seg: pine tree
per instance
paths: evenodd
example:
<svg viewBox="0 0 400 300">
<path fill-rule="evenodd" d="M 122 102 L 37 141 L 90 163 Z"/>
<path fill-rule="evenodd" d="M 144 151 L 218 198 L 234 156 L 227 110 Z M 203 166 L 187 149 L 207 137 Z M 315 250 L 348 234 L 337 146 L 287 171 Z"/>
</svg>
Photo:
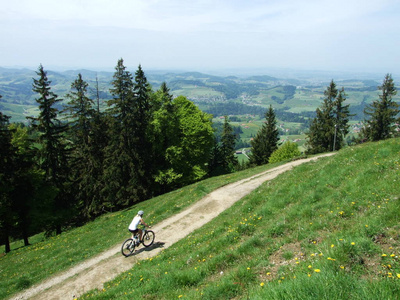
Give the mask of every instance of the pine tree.
<svg viewBox="0 0 400 300">
<path fill-rule="evenodd" d="M 155 167 L 153 173 L 154 180 L 159 185 L 155 187 L 155 193 L 164 193 L 176 188 L 175 182 L 180 176 L 174 172 L 173 167 L 168 157 L 168 148 L 178 145 L 180 138 L 180 132 L 176 106 L 173 103 L 173 98 L 165 82 L 163 82 L 154 96 L 154 112 L 151 124 L 151 129 L 152 135 L 151 139 L 153 147 L 153 159 Z"/>
<path fill-rule="evenodd" d="M 12 197 L 14 173 L 14 166 L 15 150 L 11 143 L 12 135 L 8 127 L 10 117 L 5 115 L 0 111 L 0 233 L 1 243 L 5 245 L 5 251 L 6 253 L 10 252 L 10 239 L 11 231 L 14 221 L 14 217 L 12 209 Z"/>
<path fill-rule="evenodd" d="M 82 75 L 79 73 L 77 78 L 71 85 L 71 92 L 65 96 L 69 101 L 66 106 L 64 112 L 69 112 L 68 117 L 70 120 L 70 130 L 74 134 L 69 138 L 73 138 L 75 146 L 82 148 L 89 144 L 89 139 L 90 135 L 91 127 L 90 125 L 94 114 L 94 101 L 86 96 L 87 93 L 88 83 L 82 79 Z"/>
<path fill-rule="evenodd" d="M 276 126 L 277 123 L 275 113 L 271 105 L 265 115 L 266 121 L 251 142 L 252 147 L 249 163 L 253 165 L 258 165 L 267 164 L 270 156 L 278 147 L 279 136 L 279 132 Z"/>
<path fill-rule="evenodd" d="M 396 121 L 396 117 L 399 112 L 399 105 L 392 99 L 397 93 L 393 80 L 390 74 L 387 74 L 384 79 L 383 84 L 379 88 L 382 92 L 378 100 L 373 101 L 373 103 L 365 108 L 364 113 L 369 118 L 364 121 L 364 126 L 362 129 L 361 135 L 368 140 L 373 141 L 377 141 L 389 138 L 394 135 L 396 127 L 395 123 Z"/>
<path fill-rule="evenodd" d="M 108 107 L 106 111 L 107 115 L 107 121 L 109 130 L 108 134 L 109 142 L 105 150 L 104 169 L 104 186 L 102 193 L 105 199 L 105 209 L 121 208 L 137 200 L 133 179 L 134 159 L 134 146 L 136 138 L 135 135 L 135 121 L 133 115 L 134 108 L 133 85 L 133 78 L 131 74 L 124 65 L 123 59 L 119 59 L 113 77 L 111 92 L 113 99 L 107 101 Z"/>
<path fill-rule="evenodd" d="M 350 105 L 343 105 L 344 101 L 346 101 L 346 94 L 343 87 L 339 92 L 339 93 L 334 102 L 334 116 L 335 130 L 336 130 L 334 138 L 334 145 L 333 150 L 340 150 L 343 146 L 345 137 L 349 132 L 350 124 L 349 126 L 350 117 L 354 116 L 354 114 L 350 114 L 350 110 L 349 109 Z"/>
<path fill-rule="evenodd" d="M 86 96 L 88 86 L 87 82 L 82 79 L 82 75 L 79 73 L 77 78 L 71 85 L 71 92 L 65 96 L 69 101 L 64 112 L 68 113 L 67 117 L 70 121 L 69 134 L 69 138 L 73 141 L 72 162 L 73 178 L 76 189 L 74 195 L 80 203 L 81 213 L 85 218 L 90 218 L 96 215 L 97 209 L 94 203 L 98 202 L 100 195 L 96 188 L 101 170 L 98 163 L 99 159 L 99 152 L 93 138 L 94 131 L 93 127 L 95 122 L 94 117 L 96 113 L 94 106 L 94 101 Z"/>
<path fill-rule="evenodd" d="M 135 139 L 132 149 L 132 156 L 135 161 L 134 168 L 134 178 L 135 192 L 137 196 L 137 201 L 141 201 L 149 198 L 152 194 L 152 176 L 155 167 L 153 159 L 154 157 L 152 143 L 151 145 L 150 128 L 153 108 L 152 99 L 152 91 L 140 64 L 135 74 L 133 107 L 132 120 L 134 122 L 132 135 L 136 138 Z"/>
<path fill-rule="evenodd" d="M 348 124 L 350 115 L 352 116 L 349 112 L 349 105 L 343 105 L 343 103 L 346 99 L 346 95 L 343 88 L 339 92 L 338 90 L 333 80 L 324 92 L 325 97 L 321 107 L 316 109 L 316 116 L 312 121 L 310 125 L 309 131 L 307 134 L 307 153 L 315 154 L 340 149 L 343 145 L 345 135 L 348 134 L 349 126 Z"/>
<path fill-rule="evenodd" d="M 237 137 L 233 130 L 232 126 L 229 123 L 228 117 L 225 115 L 223 129 L 221 139 L 221 145 L 220 150 L 222 154 L 223 160 L 223 168 L 225 171 L 225 173 L 229 173 L 233 172 L 238 164 L 237 158 L 234 154 Z"/>
<path fill-rule="evenodd" d="M 28 118 L 32 120 L 32 127 L 39 132 L 38 142 L 40 145 L 39 152 L 39 157 L 40 167 L 44 170 L 46 181 L 58 190 L 53 202 L 53 210 L 52 221 L 49 222 L 50 230 L 55 229 L 57 234 L 61 233 L 61 228 L 67 220 L 71 219 L 71 211 L 73 204 L 71 201 L 69 186 L 69 177 L 68 150 L 63 135 L 67 128 L 58 118 L 58 110 L 55 105 L 62 100 L 55 94 L 53 93 L 50 86 L 51 82 L 47 77 L 47 72 L 45 72 L 42 65 L 40 65 L 37 74 L 40 79 L 33 79 L 33 90 L 40 96 L 35 100 L 39 105 L 39 115 L 35 118 Z"/>
</svg>

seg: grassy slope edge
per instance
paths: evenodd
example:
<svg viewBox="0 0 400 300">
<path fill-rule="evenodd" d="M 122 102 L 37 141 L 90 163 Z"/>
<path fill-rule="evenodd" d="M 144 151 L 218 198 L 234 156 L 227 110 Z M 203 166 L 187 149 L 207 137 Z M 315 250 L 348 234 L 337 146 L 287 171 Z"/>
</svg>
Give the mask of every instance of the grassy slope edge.
<svg viewBox="0 0 400 300">
<path fill-rule="evenodd" d="M 276 299 L 394 299 L 400 292 L 400 285 L 399 198 L 400 139 L 384 141 L 343 149 L 335 156 L 300 166 L 263 185 L 212 221 L 152 259 L 142 262 L 107 284 L 103 290 L 95 290 L 84 295 L 81 299 L 131 299 L 133 294 L 138 298 L 161 299 L 185 298 L 190 299 L 223 299 L 227 298 Z M 98 253 L 126 237 L 126 227 L 139 205 L 128 210 L 109 214 L 85 226 L 27 247 L 23 247 L 0 259 L 1 270 L 0 299 L 43 279 L 41 275 L 44 269 L 55 273 Z M 268 168 L 264 167 L 255 170 L 213 178 L 160 197 L 141 203 L 140 207 L 148 211 L 151 222 L 156 223 L 190 204 L 193 198 L 199 199 L 217 187 L 263 171 Z"/>
<path fill-rule="evenodd" d="M 84 295 L 81 299 L 130 299 L 134 297 L 152 299 L 174 299 L 178 298 L 199 299 L 396 299 L 400 293 L 400 244 L 398 219 L 400 203 L 400 139 L 392 139 L 387 141 L 346 148 L 334 156 L 300 166 L 263 185 L 212 221 L 155 257 L 142 262 L 107 284 L 103 290 L 95 290 Z"/>
<path fill-rule="evenodd" d="M 11 244 L 12 251 L 6 255 L 0 255 L 0 299 L 10 296 L 62 271 L 96 255 L 123 241 L 128 236 L 127 227 L 135 214 L 140 208 L 146 212 L 146 223 L 155 224 L 182 210 L 186 207 L 200 199 L 215 189 L 230 183 L 243 179 L 270 169 L 277 165 L 266 165 L 231 174 L 211 178 L 135 205 L 123 211 L 109 213 L 79 228 L 75 228 L 64 232 L 60 235 L 48 238 L 41 234 L 31 237 L 30 241 L 32 245 L 24 248 L 22 240 Z"/>
</svg>

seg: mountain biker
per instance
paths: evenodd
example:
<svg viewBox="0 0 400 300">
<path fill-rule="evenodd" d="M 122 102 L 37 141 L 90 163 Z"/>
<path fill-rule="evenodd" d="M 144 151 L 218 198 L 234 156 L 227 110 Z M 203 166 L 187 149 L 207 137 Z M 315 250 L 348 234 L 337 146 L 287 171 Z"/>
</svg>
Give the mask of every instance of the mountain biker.
<svg viewBox="0 0 400 300">
<path fill-rule="evenodd" d="M 145 226 L 150 228 L 144 221 L 142 217 L 144 213 L 141 209 L 133 219 L 129 226 L 129 230 L 132 234 L 132 239 L 134 239 L 135 234 L 138 233 L 139 235 L 139 243 L 142 243 L 142 236 L 143 232 L 142 229 L 138 228 L 138 225 L 141 224 Z"/>
</svg>

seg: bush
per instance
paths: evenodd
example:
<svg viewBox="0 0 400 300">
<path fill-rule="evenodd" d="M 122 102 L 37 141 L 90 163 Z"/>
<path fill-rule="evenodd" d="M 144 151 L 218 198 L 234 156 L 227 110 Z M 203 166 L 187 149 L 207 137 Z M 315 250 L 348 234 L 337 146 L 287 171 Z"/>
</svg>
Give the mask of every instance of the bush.
<svg viewBox="0 0 400 300">
<path fill-rule="evenodd" d="M 295 142 L 287 141 L 280 147 L 272 153 L 269 159 L 269 163 L 274 163 L 279 162 L 293 158 L 301 155 L 301 153 L 298 148 L 298 146 Z"/>
</svg>

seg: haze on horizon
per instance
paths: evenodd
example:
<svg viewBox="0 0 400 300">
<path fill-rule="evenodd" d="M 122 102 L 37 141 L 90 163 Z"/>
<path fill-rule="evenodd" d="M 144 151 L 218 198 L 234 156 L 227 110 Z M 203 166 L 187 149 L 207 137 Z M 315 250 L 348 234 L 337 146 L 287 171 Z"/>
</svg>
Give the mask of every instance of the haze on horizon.
<svg viewBox="0 0 400 300">
<path fill-rule="evenodd" d="M 306 70 L 321 70 L 367 72 L 400 73 L 399 51 L 400 47 L 400 2 L 396 0 L 339 0 L 335 1 L 321 0 L 248 0 L 195 0 L 191 1 L 171 0 L 120 0 L 116 1 L 96 0 L 34 0 L 20 0 L 12 1 L 0 0 L 0 66 L 7 67 L 21 66 L 35 68 L 41 64 L 45 67 L 113 70 L 119 58 L 123 58 L 129 69 L 134 71 L 139 63 L 145 69 L 176 69 L 198 71 L 240 69 L 284 68 Z"/>
</svg>

